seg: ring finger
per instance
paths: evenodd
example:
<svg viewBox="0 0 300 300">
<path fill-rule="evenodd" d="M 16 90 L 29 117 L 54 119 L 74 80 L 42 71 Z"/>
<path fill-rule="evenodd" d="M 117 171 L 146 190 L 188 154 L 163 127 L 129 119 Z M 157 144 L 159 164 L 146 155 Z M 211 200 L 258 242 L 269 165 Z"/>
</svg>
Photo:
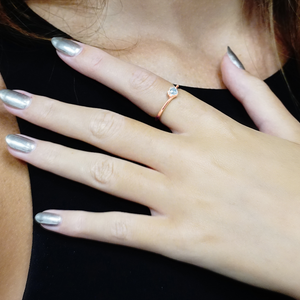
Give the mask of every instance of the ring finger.
<svg viewBox="0 0 300 300">
<path fill-rule="evenodd" d="M 167 132 L 156 129 L 143 123 L 106 110 L 76 106 L 44 97 L 28 94 L 24 95 L 23 92 L 19 92 L 7 90 L 1 90 L 0 97 L 7 106 L 8 110 L 17 116 L 30 122 L 37 125 L 56 132 L 85 142 L 118 156 L 141 163 L 155 169 L 162 171 L 163 163 L 166 159 L 169 148 L 174 148 L 174 142 L 173 135 Z M 67 119 L 66 116 L 73 116 Z M 134 150 L 139 149 L 139 151 Z"/>
</svg>

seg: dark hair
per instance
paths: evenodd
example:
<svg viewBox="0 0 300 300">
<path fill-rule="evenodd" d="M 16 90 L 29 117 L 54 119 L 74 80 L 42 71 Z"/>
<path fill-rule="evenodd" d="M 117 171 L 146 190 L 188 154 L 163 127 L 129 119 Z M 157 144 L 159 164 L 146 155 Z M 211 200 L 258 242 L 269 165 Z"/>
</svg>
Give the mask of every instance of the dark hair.
<svg viewBox="0 0 300 300">
<path fill-rule="evenodd" d="M 300 40 L 299 36 L 300 20 L 300 0 L 243 0 L 243 8 L 245 16 L 249 21 L 252 18 L 253 14 L 260 17 L 260 20 L 267 26 L 274 37 L 274 45 L 280 43 L 286 48 L 291 55 L 297 59 L 299 66 L 300 64 Z M 9 31 L 11 33 L 18 34 L 24 38 L 31 38 L 43 40 L 49 40 L 51 37 L 51 30 L 48 32 L 42 29 L 38 23 L 34 29 L 24 26 L 18 21 L 20 17 L 30 19 L 30 16 L 28 15 L 29 9 L 24 0 L 0 0 L 0 24 L 1 30 Z M 75 5 L 65 0 L 62 0 L 62 5 L 68 4 Z M 34 26 L 34 22 L 32 22 L 33 28 Z"/>
<path fill-rule="evenodd" d="M 297 60 L 299 70 L 300 72 L 300 39 L 299 35 L 300 21 L 300 0 L 243 0 L 243 10 L 246 20 L 251 20 L 254 14 L 270 31 L 274 38 L 274 46 L 282 45 L 288 53 Z M 33 19 L 31 12 L 24 0 L 0 0 L 0 31 L 15 35 L 24 40 L 29 39 L 48 40 L 55 35 L 57 36 L 58 32 L 53 30 L 53 27 L 47 27 L 47 22 L 42 22 L 43 20 L 37 16 Z M 72 1 L 62 0 L 62 5 L 76 5 Z M 30 21 L 30 27 L 19 21 L 25 18 Z M 103 0 L 103 5 L 107 2 Z"/>
<path fill-rule="evenodd" d="M 246 22 L 252 22 L 254 19 L 260 27 L 260 24 L 269 30 L 273 39 L 273 47 L 276 51 L 279 63 L 281 56 L 287 56 L 287 58 L 292 58 L 296 60 L 298 68 L 298 74 L 300 75 L 300 0 L 242 0 L 244 18 Z M 60 31 L 33 12 L 27 5 L 25 0 L 0 0 L 0 34 L 6 36 L 16 42 L 21 43 L 30 44 L 32 39 L 41 42 L 47 42 L 54 36 L 59 37 L 72 38 L 65 33 Z M 300 115 L 300 94 L 295 97 L 290 86 L 290 82 L 286 78 L 283 68 L 281 70 L 284 77 L 292 99 Z M 74 6 L 79 5 L 74 0 L 55 0 L 56 4 L 60 1 L 62 6 Z M 102 0 L 101 5 L 104 8 L 108 0 Z M 285 53 L 280 53 L 282 48 Z M 26 23 L 21 21 L 26 19 Z"/>
<path fill-rule="evenodd" d="M 250 20 L 253 14 L 257 14 L 260 20 L 269 30 L 273 36 L 274 44 L 278 52 L 278 44 L 284 47 L 289 54 L 297 60 L 299 71 L 300 69 L 300 42 L 299 38 L 300 22 L 300 0 L 244 0 L 244 13 L 247 19 Z"/>
</svg>

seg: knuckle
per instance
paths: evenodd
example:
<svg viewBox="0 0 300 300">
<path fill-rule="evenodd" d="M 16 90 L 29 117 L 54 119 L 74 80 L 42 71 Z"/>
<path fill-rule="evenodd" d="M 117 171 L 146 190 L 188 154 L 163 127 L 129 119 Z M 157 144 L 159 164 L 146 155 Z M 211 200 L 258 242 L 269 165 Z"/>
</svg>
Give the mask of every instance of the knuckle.
<svg viewBox="0 0 300 300">
<path fill-rule="evenodd" d="M 48 167 L 55 166 L 57 163 L 59 159 L 59 152 L 56 146 L 54 145 L 51 147 L 47 147 L 43 152 L 42 158 L 43 162 L 43 164 L 47 165 Z"/>
<path fill-rule="evenodd" d="M 113 219 L 111 224 L 111 228 L 110 232 L 113 239 L 116 240 L 125 241 L 123 240 L 128 240 L 129 237 L 128 224 L 127 220 L 123 217 L 122 218 L 121 214 L 116 213 L 114 218 Z"/>
<path fill-rule="evenodd" d="M 123 124 L 124 120 L 124 117 L 115 113 L 107 111 L 99 113 L 98 113 L 91 119 L 90 124 L 90 131 L 92 135 L 98 139 L 102 139 L 107 137 L 111 137 L 115 135 L 120 129 Z"/>
<path fill-rule="evenodd" d="M 139 91 L 147 91 L 156 85 L 156 84 L 158 77 L 154 74 L 146 70 L 142 69 L 139 69 L 133 73 L 131 78 L 130 80 L 130 84 L 133 89 Z"/>
<path fill-rule="evenodd" d="M 91 170 L 91 174 L 94 179 L 98 183 L 107 185 L 108 184 L 111 182 L 115 172 L 114 168 L 114 164 L 112 158 L 108 158 L 98 161 L 92 166 Z"/>
<path fill-rule="evenodd" d="M 80 212 L 73 212 L 74 216 L 73 219 L 72 226 L 69 227 L 70 234 L 75 237 L 80 237 L 84 235 L 86 230 L 85 231 L 86 225 L 86 219 L 85 215 L 87 214 Z"/>
<path fill-rule="evenodd" d="M 88 57 L 89 63 L 87 64 L 85 64 L 89 66 L 89 72 L 93 73 L 97 72 L 96 73 L 102 68 L 102 64 L 103 64 L 105 60 L 105 56 L 107 56 L 103 53 L 98 53 L 91 56 L 90 54 Z"/>
<path fill-rule="evenodd" d="M 44 101 L 43 106 L 43 110 L 40 111 L 39 115 L 40 119 L 44 121 L 50 120 L 53 118 L 54 114 L 56 101 L 52 100 L 50 101 Z"/>
</svg>

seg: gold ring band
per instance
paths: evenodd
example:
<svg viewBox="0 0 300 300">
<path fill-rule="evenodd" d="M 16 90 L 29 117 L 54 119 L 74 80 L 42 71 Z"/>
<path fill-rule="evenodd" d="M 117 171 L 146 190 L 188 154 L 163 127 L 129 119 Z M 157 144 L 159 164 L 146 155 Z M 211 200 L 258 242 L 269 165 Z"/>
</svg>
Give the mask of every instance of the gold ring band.
<svg viewBox="0 0 300 300">
<path fill-rule="evenodd" d="M 175 88 L 174 86 L 170 88 L 167 94 L 169 98 L 168 99 L 162 107 L 158 113 L 155 119 L 156 121 L 160 120 L 161 117 L 164 111 L 173 99 L 174 100 L 178 95 L 178 89 L 179 85 L 178 84 Z"/>
</svg>

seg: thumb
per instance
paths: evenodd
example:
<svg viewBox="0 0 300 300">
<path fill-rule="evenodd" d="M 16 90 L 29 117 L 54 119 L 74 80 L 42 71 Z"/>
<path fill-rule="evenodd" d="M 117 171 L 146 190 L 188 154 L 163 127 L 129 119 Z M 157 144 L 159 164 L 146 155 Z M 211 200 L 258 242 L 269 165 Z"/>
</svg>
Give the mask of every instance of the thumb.
<svg viewBox="0 0 300 300">
<path fill-rule="evenodd" d="M 228 48 L 228 52 L 224 57 L 221 64 L 222 76 L 224 83 L 235 98 L 242 103 L 247 112 L 260 131 L 272 135 L 295 142 L 300 142 L 300 128 L 299 123 L 288 111 L 281 102 L 270 89 L 264 81 L 252 75 L 243 69 L 241 63 L 229 47 Z"/>
</svg>

